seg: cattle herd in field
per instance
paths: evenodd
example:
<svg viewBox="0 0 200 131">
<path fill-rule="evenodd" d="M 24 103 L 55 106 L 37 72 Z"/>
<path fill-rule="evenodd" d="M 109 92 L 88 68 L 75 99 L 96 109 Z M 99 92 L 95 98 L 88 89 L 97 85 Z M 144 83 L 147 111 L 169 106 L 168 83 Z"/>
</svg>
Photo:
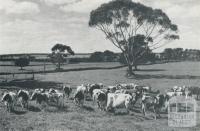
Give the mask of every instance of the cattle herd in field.
<svg viewBox="0 0 200 131">
<path fill-rule="evenodd" d="M 118 84 L 114 86 L 106 86 L 101 83 L 96 84 L 83 84 L 77 87 L 73 94 L 73 98 L 74 104 L 81 107 L 84 105 L 84 101 L 88 100 L 88 98 L 98 105 L 98 108 L 103 111 L 111 111 L 115 112 L 115 109 L 120 108 L 125 108 L 128 113 L 132 108 L 136 102 L 140 104 L 141 108 L 141 112 L 145 115 L 146 114 L 146 110 L 150 108 L 153 109 L 155 120 L 157 116 L 161 117 L 160 116 L 161 109 L 167 111 L 169 99 L 175 96 L 183 96 L 187 98 L 188 96 L 192 96 L 196 95 L 198 100 L 200 92 L 200 88 L 198 87 L 175 86 L 169 90 L 162 94 L 159 90 L 155 90 L 148 86 L 143 86 L 136 84 L 132 83 L 126 84 Z M 70 101 L 69 97 L 72 92 L 72 88 L 68 85 L 63 84 L 62 89 L 55 89 L 51 88 L 47 90 L 47 89 L 40 88 L 36 89 L 32 92 L 25 90 L 20 90 L 16 93 L 7 91 L 2 93 L 2 99 L 1 101 L 5 103 L 6 107 L 9 112 L 13 110 L 17 102 L 19 102 L 22 108 L 28 108 L 29 104 L 28 105 L 29 101 L 35 101 L 39 104 L 52 102 L 56 103 L 59 108 L 64 108 L 65 98 L 66 96 Z"/>
</svg>

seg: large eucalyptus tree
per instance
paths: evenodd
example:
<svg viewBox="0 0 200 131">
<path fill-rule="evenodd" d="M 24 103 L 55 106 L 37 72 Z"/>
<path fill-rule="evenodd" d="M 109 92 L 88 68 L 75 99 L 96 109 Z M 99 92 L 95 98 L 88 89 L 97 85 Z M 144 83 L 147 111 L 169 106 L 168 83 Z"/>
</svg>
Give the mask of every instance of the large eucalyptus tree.
<svg viewBox="0 0 200 131">
<path fill-rule="evenodd" d="M 166 41 L 174 40 L 180 38 L 177 34 L 178 29 L 177 25 L 173 24 L 169 18 L 162 10 L 158 9 L 153 9 L 142 4 L 133 2 L 130 0 L 114 0 L 108 3 L 103 4 L 95 10 L 91 11 L 90 15 L 89 26 L 91 27 L 95 27 L 103 32 L 106 36 L 106 38 L 110 40 L 115 46 L 121 50 L 127 62 L 129 74 L 133 75 L 135 73 L 131 70 L 133 66 L 137 67 L 138 61 L 143 55 L 149 51 L 153 50 L 160 47 L 164 45 Z"/>
</svg>

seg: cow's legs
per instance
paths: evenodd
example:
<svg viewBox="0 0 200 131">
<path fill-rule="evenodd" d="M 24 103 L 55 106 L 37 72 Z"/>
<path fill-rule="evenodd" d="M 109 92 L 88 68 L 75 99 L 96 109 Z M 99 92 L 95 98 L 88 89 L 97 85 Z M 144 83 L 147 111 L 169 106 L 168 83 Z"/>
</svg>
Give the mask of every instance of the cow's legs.
<svg viewBox="0 0 200 131">
<path fill-rule="evenodd" d="M 146 106 L 145 103 L 142 103 L 142 112 L 144 116 L 146 115 L 146 111 L 145 110 Z"/>
<path fill-rule="evenodd" d="M 154 104 L 153 108 L 154 116 L 155 121 L 157 118 L 157 111 L 158 111 L 155 106 Z"/>
</svg>

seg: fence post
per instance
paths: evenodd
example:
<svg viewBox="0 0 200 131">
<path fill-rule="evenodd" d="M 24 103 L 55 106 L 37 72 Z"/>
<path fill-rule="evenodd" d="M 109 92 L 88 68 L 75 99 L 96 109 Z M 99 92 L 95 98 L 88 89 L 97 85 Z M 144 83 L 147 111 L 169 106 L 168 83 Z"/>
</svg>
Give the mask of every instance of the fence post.
<svg viewBox="0 0 200 131">
<path fill-rule="evenodd" d="M 32 78 L 34 81 L 34 72 L 32 70 Z"/>
</svg>

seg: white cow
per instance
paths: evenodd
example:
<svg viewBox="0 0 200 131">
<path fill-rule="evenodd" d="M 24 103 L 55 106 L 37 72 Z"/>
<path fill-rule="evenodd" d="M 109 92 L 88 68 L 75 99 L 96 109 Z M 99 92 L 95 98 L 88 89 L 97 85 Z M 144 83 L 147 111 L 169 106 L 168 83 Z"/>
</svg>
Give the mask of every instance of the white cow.
<svg viewBox="0 0 200 131">
<path fill-rule="evenodd" d="M 77 86 L 76 92 L 77 92 L 81 91 L 83 94 L 87 94 L 88 92 L 87 86 L 84 86 L 83 84 L 79 86 Z"/>
<path fill-rule="evenodd" d="M 126 108 L 128 113 L 129 111 L 129 110 L 132 100 L 132 96 L 128 94 L 122 94 L 108 93 L 107 96 L 107 103 L 106 110 L 109 111 L 110 109 L 121 108 Z"/>
</svg>

